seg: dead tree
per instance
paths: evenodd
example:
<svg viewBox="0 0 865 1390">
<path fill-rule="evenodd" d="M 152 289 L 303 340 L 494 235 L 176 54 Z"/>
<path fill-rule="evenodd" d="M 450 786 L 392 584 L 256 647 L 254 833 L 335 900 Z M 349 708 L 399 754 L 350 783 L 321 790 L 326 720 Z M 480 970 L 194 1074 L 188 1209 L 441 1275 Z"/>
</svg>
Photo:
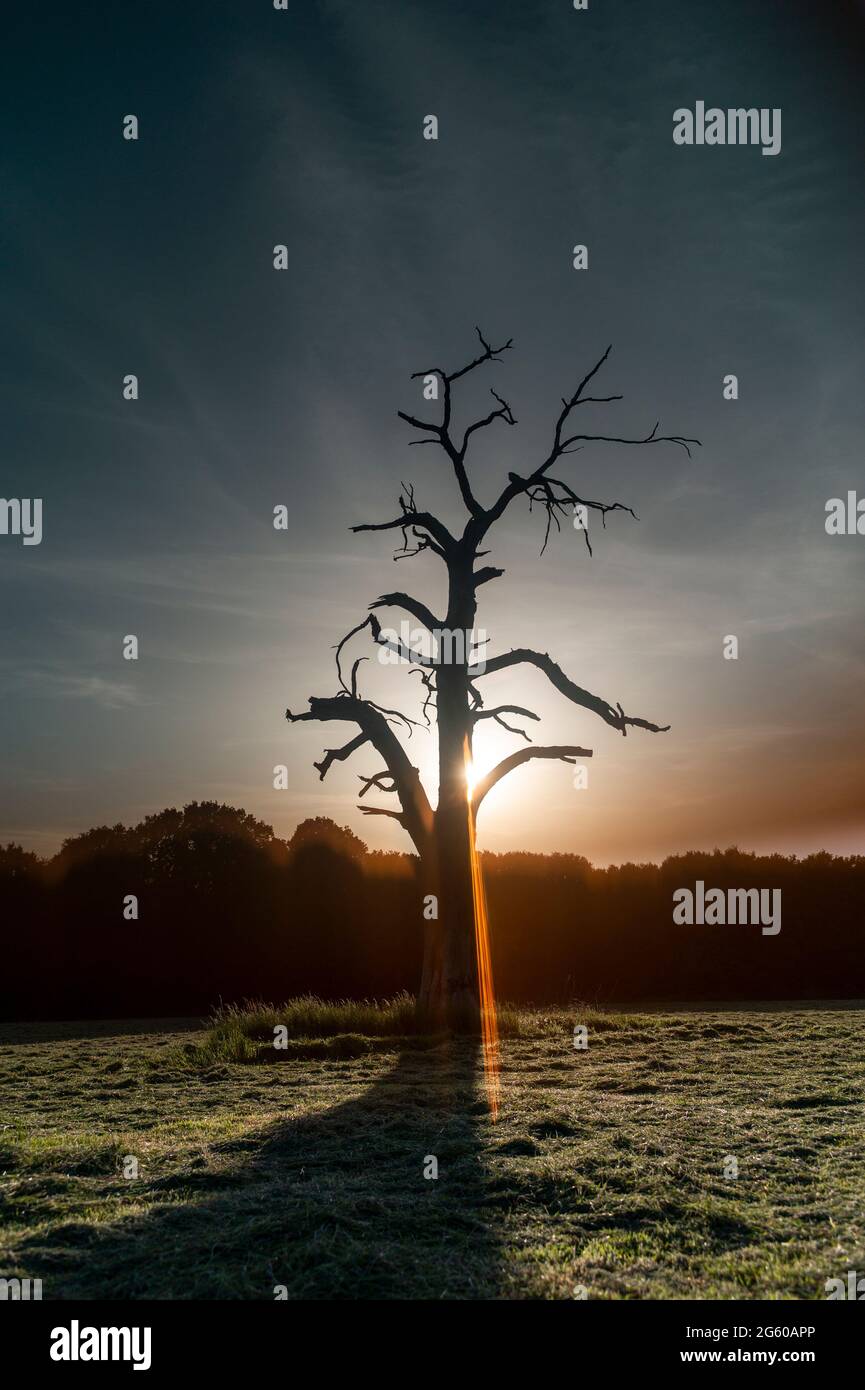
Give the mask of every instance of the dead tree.
<svg viewBox="0 0 865 1390">
<path fill-rule="evenodd" d="M 356 730 L 345 745 L 328 749 L 316 767 L 322 780 L 333 766 L 370 744 L 385 767 L 362 780 L 361 798 L 372 789 L 395 796 L 398 809 L 362 806 L 364 813 L 393 817 L 405 828 L 418 852 L 422 892 L 436 895 L 439 918 L 425 922 L 424 960 L 417 1006 L 425 1016 L 455 1028 L 475 1027 L 479 1016 L 471 863 L 474 818 L 491 787 L 532 759 L 556 759 L 571 763 L 592 756 L 589 749 L 578 746 L 526 746 L 504 758 L 467 792 L 466 759 L 471 756 L 473 730 L 480 720 L 492 719 L 528 741 L 526 730 L 508 723 L 505 716 L 537 721 L 537 714 L 517 704 L 485 708 L 480 687 L 483 677 L 510 667 L 531 666 L 543 673 L 559 693 L 624 735 L 632 727 L 659 733 L 668 728 L 634 716 L 576 684 L 547 653 L 522 648 L 474 661 L 469 650 L 442 655 L 441 634 L 474 632 L 479 587 L 500 578 L 504 570 L 477 562 L 490 552 L 481 546 L 510 505 L 522 496 L 545 513 L 544 551 L 552 527 L 580 507 L 582 516 L 623 511 L 636 515 L 629 506 L 586 499 L 552 471 L 563 458 L 591 443 L 647 446 L 662 443 L 680 446 L 688 453 L 697 440 L 658 434 L 658 422 L 646 436 L 637 439 L 575 433 L 576 415 L 582 405 L 615 402 L 622 396 L 593 397 L 585 392 L 610 355 L 609 347 L 561 405 L 547 456 L 525 475 L 513 473 L 489 507 L 476 497 L 466 465 L 472 438 L 497 421 L 511 428 L 518 424 L 507 401 L 492 391 L 495 407 L 460 433 L 454 429 L 452 414 L 454 388 L 460 380 L 512 348 L 512 339 L 494 349 L 477 329 L 481 352 L 455 372 L 431 367 L 411 378 L 435 378 L 441 387 L 440 420 L 428 420 L 400 411 L 398 416 L 421 435 L 411 443 L 439 445 L 450 463 L 467 515 L 461 534 L 454 534 L 439 518 L 416 504 L 413 488 L 403 485 L 396 518 L 351 527 L 354 532 L 399 532 L 402 540 L 394 559 L 432 551 L 447 569 L 448 609 L 441 617 L 420 600 L 404 592 L 385 593 L 369 605 L 369 615 L 337 645 L 336 660 L 339 689 L 334 696 L 310 698 L 308 712 L 285 715 L 291 721 L 340 721 Z M 426 691 L 424 719 L 432 707 L 438 736 L 438 797 L 435 809 L 395 730 L 411 731 L 413 721 L 362 696 L 358 690 L 359 658 L 347 678 L 340 659 L 347 641 L 366 628 L 373 642 L 388 648 L 420 675 Z M 375 612 L 384 608 L 401 609 L 431 634 L 430 644 L 420 653 L 383 630 Z M 583 533 L 590 554 L 591 546 L 587 525 Z"/>
</svg>

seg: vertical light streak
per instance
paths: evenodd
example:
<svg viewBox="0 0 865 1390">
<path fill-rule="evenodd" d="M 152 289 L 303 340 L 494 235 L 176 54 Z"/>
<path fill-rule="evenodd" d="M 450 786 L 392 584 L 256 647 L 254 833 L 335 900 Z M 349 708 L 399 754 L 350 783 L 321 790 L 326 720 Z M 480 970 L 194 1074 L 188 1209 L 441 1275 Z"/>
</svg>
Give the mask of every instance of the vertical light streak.
<svg viewBox="0 0 865 1390">
<path fill-rule="evenodd" d="M 472 797 L 474 778 L 469 742 L 467 737 L 464 746 L 466 773 L 468 826 L 470 853 L 474 918 L 485 1085 L 491 1117 L 495 1122 L 498 1115 L 500 1100 L 500 1074 L 499 1041 L 492 970 L 487 909 L 480 861 L 475 842 L 475 830 Z"/>
</svg>

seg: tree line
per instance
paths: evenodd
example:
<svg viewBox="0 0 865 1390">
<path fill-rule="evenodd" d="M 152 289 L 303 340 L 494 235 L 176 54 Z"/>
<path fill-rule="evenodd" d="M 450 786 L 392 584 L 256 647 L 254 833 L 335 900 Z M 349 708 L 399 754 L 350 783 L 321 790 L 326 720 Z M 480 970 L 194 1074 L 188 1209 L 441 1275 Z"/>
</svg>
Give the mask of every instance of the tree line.
<svg viewBox="0 0 865 1390">
<path fill-rule="evenodd" d="M 305 819 L 287 842 L 243 810 L 205 801 L 149 816 L 136 826 L 98 827 L 66 840 L 55 857 L 45 860 L 14 845 L 0 846 L 0 1017 L 18 1018 L 206 1015 L 215 1003 L 257 998 L 275 1002 L 306 991 L 329 997 L 382 997 L 417 986 L 423 950 L 425 899 L 414 855 L 370 851 L 356 835 L 326 818 Z M 865 997 L 865 856 L 761 856 L 729 849 L 678 854 L 662 862 L 595 868 L 579 854 L 482 853 L 498 998 L 537 1003 Z M 673 922 L 673 893 L 698 881 L 722 890 L 758 887 L 782 891 L 783 929 L 771 937 L 753 925 L 679 925 Z"/>
</svg>

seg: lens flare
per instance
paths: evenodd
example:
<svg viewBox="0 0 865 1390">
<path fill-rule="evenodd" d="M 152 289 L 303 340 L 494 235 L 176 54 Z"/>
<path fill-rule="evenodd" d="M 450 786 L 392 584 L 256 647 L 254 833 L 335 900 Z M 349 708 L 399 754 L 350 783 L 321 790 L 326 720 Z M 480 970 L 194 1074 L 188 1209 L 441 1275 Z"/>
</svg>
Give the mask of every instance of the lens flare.
<svg viewBox="0 0 865 1390">
<path fill-rule="evenodd" d="M 471 802 L 476 781 L 476 776 L 473 761 L 470 755 L 467 754 L 465 762 L 465 774 L 467 794 L 467 800 Z M 466 739 L 466 746 L 468 741 Z"/>
<path fill-rule="evenodd" d="M 471 802 L 475 782 L 473 765 L 467 738 L 464 751 L 466 768 L 467 802 L 475 933 L 482 1033 L 483 1059 L 486 1092 L 492 1120 L 497 1120 L 500 1102 L 500 1073 L 499 1042 L 491 960 L 487 908 L 479 856 L 476 848 L 474 818 Z"/>
</svg>

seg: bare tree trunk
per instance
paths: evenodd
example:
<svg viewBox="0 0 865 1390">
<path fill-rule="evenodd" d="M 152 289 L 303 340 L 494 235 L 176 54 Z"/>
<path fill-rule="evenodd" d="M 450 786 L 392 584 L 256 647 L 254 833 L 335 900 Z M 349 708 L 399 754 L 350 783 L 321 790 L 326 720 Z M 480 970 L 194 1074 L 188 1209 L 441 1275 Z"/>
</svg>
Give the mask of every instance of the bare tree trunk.
<svg viewBox="0 0 865 1390">
<path fill-rule="evenodd" d="M 433 891 L 428 885 L 434 883 L 438 909 L 437 918 L 425 921 L 423 964 L 417 1008 L 426 1025 L 433 1028 L 445 1027 L 453 1031 L 473 1032 L 479 1029 L 480 1016 L 468 817 L 464 784 L 462 804 L 440 809 L 436 817 L 435 864 L 424 878 L 424 893 Z"/>
<path fill-rule="evenodd" d="M 431 1031 L 437 1031 L 445 1027 L 444 953 L 443 948 L 442 925 L 439 919 L 439 906 L 441 898 L 438 861 L 434 837 L 432 833 L 425 853 L 421 855 L 418 876 L 421 896 L 424 906 L 422 970 L 417 999 L 417 1012 L 424 1027 Z"/>
<path fill-rule="evenodd" d="M 444 956 L 441 924 L 437 916 L 424 921 L 423 962 L 417 1005 L 418 1013 L 424 1025 L 434 1031 L 444 1027 Z M 425 880 L 424 891 L 432 880 Z"/>
<path fill-rule="evenodd" d="M 434 840 L 438 909 L 437 938 L 426 950 L 420 996 L 424 1007 L 453 1031 L 478 1031 L 480 1024 L 480 1013 L 476 948 L 466 758 L 471 752 L 471 726 L 466 665 L 464 661 L 439 667 L 437 675 L 437 714 L 439 749 L 439 800 L 434 821 Z M 473 589 L 456 566 L 452 571 L 450 612 L 456 620 L 451 630 L 465 632 L 471 628 L 474 612 Z"/>
</svg>

